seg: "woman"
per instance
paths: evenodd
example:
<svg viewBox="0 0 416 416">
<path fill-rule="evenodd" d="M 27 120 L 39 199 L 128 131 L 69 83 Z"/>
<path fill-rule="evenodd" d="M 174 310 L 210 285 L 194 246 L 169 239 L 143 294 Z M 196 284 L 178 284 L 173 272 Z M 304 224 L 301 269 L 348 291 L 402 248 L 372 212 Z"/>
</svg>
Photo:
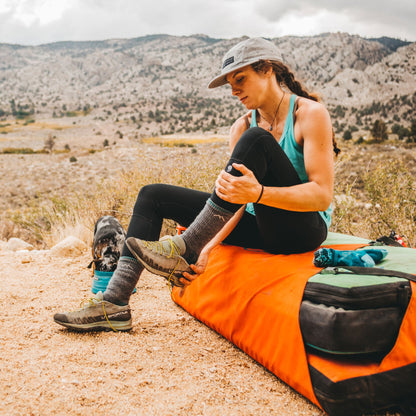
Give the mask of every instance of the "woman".
<svg viewBox="0 0 416 416">
<path fill-rule="evenodd" d="M 249 111 L 235 122 L 231 128 L 230 141 L 231 156 L 224 170 L 219 174 L 212 194 L 161 184 L 144 186 L 137 199 L 127 233 L 127 239 L 117 268 L 104 294 L 100 293 L 80 310 L 63 314 L 55 314 L 56 323 L 80 330 L 131 330 L 131 316 L 128 304 L 130 295 L 136 285 L 143 268 L 165 277 L 174 285 L 185 288 L 204 271 L 210 251 L 221 242 L 245 247 L 262 249 L 272 253 L 296 253 L 314 250 L 325 240 L 330 222 L 334 172 L 332 150 L 339 151 L 333 139 L 333 132 L 328 111 L 295 78 L 284 64 L 276 47 L 270 42 L 258 37 L 240 42 L 225 55 L 220 75 L 210 81 L 209 88 L 230 84 L 233 93 Z M 159 239 L 163 218 L 171 218 L 187 228 L 183 235 Z"/>
</svg>

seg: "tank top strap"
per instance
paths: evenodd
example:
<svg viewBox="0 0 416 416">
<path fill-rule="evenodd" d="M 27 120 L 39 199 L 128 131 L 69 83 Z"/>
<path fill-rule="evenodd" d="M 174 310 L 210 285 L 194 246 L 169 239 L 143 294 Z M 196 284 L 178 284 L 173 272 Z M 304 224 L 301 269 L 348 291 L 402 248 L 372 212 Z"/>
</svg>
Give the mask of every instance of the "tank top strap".
<svg viewBox="0 0 416 416">
<path fill-rule="evenodd" d="M 251 111 L 251 122 L 250 127 L 255 127 L 259 126 L 257 124 L 257 112 L 255 109 Z"/>
<path fill-rule="evenodd" d="M 294 108 L 296 100 L 297 95 L 293 94 L 292 94 L 290 98 L 289 109 L 286 119 L 283 131 L 279 141 L 279 143 L 285 138 L 289 131 L 293 136 L 293 124 Z"/>
<path fill-rule="evenodd" d="M 293 123 L 294 109 L 297 95 L 293 94 L 290 97 L 289 109 L 287 118 L 286 123 L 294 124 Z"/>
</svg>

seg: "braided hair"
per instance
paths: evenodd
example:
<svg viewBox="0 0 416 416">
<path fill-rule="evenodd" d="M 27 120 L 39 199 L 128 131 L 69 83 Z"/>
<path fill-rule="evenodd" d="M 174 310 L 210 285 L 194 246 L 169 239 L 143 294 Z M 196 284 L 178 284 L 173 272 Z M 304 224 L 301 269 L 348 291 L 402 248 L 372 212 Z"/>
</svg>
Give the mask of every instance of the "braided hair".
<svg viewBox="0 0 416 416">
<path fill-rule="evenodd" d="M 261 60 L 257 62 L 250 65 L 257 73 L 261 72 L 265 73 L 271 66 L 275 74 L 278 85 L 283 84 L 292 92 L 299 96 L 307 98 L 317 102 L 321 101 L 316 93 L 312 93 L 308 92 L 306 88 L 296 79 L 294 75 L 291 71 L 286 65 L 281 62 L 277 61 L 267 61 Z M 332 137 L 333 149 L 336 157 L 341 151 L 336 143 L 334 131 L 332 128 Z"/>
</svg>

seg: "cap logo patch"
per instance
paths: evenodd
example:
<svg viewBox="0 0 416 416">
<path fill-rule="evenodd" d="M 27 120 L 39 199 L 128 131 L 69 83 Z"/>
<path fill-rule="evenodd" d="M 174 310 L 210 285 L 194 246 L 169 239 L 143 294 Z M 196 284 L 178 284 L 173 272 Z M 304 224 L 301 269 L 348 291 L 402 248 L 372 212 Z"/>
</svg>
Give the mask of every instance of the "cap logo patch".
<svg viewBox="0 0 416 416">
<path fill-rule="evenodd" d="M 223 69 L 227 66 L 233 63 L 234 61 L 234 56 L 228 58 L 223 62 L 222 69 Z"/>
</svg>

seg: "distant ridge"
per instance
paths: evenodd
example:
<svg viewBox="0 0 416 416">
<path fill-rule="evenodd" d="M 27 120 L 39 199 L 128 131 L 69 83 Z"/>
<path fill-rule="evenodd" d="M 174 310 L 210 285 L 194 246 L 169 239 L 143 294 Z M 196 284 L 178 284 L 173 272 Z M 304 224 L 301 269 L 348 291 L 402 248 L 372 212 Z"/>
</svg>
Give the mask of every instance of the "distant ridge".
<svg viewBox="0 0 416 416">
<path fill-rule="evenodd" d="M 396 51 L 399 47 L 406 46 L 413 43 L 409 41 L 405 41 L 400 39 L 388 37 L 380 37 L 378 38 L 369 38 L 368 40 L 372 41 L 376 41 L 380 43 L 392 51 Z"/>
</svg>

